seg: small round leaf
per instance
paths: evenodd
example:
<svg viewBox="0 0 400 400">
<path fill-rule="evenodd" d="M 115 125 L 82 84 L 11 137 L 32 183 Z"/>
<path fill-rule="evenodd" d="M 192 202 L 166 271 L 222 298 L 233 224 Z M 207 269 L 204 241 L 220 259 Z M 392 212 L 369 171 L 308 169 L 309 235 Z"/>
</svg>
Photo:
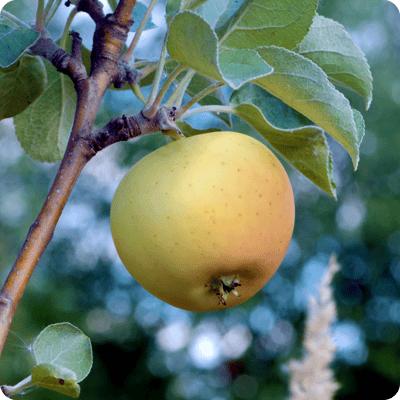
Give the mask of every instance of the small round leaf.
<svg viewBox="0 0 400 400">
<path fill-rule="evenodd" d="M 88 374 L 92 366 L 92 351 L 90 339 L 79 329 L 69 323 L 59 323 L 50 325 L 43 330 L 34 341 L 32 345 L 33 350 L 37 364 L 52 364 L 69 369 L 76 375 L 76 382 L 82 381 Z"/>
</svg>

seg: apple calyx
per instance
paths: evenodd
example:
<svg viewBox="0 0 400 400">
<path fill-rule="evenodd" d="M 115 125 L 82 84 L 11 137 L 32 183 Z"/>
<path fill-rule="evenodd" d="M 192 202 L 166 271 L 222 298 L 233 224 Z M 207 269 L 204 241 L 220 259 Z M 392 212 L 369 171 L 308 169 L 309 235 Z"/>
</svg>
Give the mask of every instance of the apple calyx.
<svg viewBox="0 0 400 400">
<path fill-rule="evenodd" d="M 221 276 L 212 278 L 211 286 L 213 290 L 219 298 L 219 304 L 222 304 L 226 306 L 226 301 L 230 293 L 234 294 L 237 298 L 241 295 L 236 290 L 237 286 L 241 286 L 239 276 L 237 275 L 233 275 L 231 276 Z"/>
</svg>

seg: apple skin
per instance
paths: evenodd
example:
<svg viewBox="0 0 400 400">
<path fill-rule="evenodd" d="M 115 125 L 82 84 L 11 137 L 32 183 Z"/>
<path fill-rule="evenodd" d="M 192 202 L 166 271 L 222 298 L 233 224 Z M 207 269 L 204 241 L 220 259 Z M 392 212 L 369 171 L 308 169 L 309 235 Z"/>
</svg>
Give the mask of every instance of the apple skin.
<svg viewBox="0 0 400 400">
<path fill-rule="evenodd" d="M 154 151 L 136 163 L 119 184 L 112 203 L 110 217 L 112 236 L 118 253 L 123 263 L 132 276 L 148 291 L 160 299 L 178 308 L 200 312 L 226 309 L 242 303 L 256 294 L 274 274 L 284 258 L 293 233 L 295 210 L 293 191 L 285 169 L 273 153 L 259 141 L 249 136 L 235 132 L 213 132 L 178 140 Z M 229 293 L 225 306 L 212 283 L 221 278 L 238 276 L 240 283 L 235 292 L 238 296 Z"/>
</svg>

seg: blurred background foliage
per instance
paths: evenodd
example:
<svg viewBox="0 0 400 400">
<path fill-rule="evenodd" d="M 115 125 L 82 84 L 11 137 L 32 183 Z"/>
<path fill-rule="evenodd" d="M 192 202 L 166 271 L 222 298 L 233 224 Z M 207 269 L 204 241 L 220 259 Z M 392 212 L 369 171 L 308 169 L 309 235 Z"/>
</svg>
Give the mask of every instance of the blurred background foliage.
<svg viewBox="0 0 400 400">
<path fill-rule="evenodd" d="M 222 311 L 199 314 L 179 310 L 160 301 L 141 288 L 125 270 L 118 258 L 112 242 L 109 226 L 109 211 L 113 194 L 124 173 L 140 158 L 167 142 L 163 134 L 155 134 L 112 146 L 91 160 L 80 177 L 56 229 L 54 237 L 34 273 L 16 313 L 0 364 L 0 384 L 14 385 L 29 374 L 32 360 L 28 345 L 46 325 L 67 321 L 80 328 L 92 339 L 95 366 L 81 385 L 83 399 L 162 399 L 175 400 L 287 399 L 289 377 L 283 366 L 289 359 L 301 357 L 307 299 L 310 294 L 314 294 L 327 265 L 330 254 L 335 252 L 342 267 L 334 280 L 338 317 L 332 328 L 337 350 L 332 367 L 341 386 L 334 399 L 353 399 L 381 389 L 383 400 L 393 396 L 400 383 L 400 14 L 391 2 L 380 0 L 320 1 L 318 13 L 341 23 L 366 55 L 372 69 L 374 90 L 371 108 L 366 113 L 363 100 L 350 92 L 338 87 L 350 99 L 352 106 L 362 112 L 366 123 L 366 135 L 362 144 L 359 168 L 354 173 L 349 156 L 335 141 L 329 140 L 335 159 L 335 178 L 338 184 L 338 202 L 326 195 L 286 164 L 296 196 L 296 224 L 292 241 L 282 266 L 260 293 L 242 306 Z M 24 154 L 13 132 L 12 119 L 0 122 L 0 272 L 3 283 L 31 226 L 38 213 L 57 170 L 57 165 L 37 163 Z M 139 105 L 131 92 L 108 91 L 97 122 L 99 127 L 115 116 L 137 113 Z M 150 48 L 156 58 L 165 26 L 144 34 L 138 57 Z M 83 35 L 87 47 L 91 48 L 90 37 L 94 25 L 83 16 L 79 16 L 72 26 Z M 199 115 L 189 121 L 196 127 L 225 127 L 210 115 Z M 26 394 L 26 399 L 63 399 L 68 397 L 38 388 Z M 234 118 L 234 129 L 261 138 L 244 123 Z M 64 15 L 61 11 L 51 27 L 53 35 L 59 31 Z M 162 1 L 155 10 L 153 22 L 162 24 Z"/>
</svg>

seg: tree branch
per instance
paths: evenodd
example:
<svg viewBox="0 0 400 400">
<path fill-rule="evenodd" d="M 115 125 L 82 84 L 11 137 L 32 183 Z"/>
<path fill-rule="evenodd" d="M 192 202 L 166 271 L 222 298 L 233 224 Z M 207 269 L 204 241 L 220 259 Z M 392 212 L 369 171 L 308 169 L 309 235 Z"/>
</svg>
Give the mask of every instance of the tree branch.
<svg viewBox="0 0 400 400">
<path fill-rule="evenodd" d="M 72 55 L 60 47 L 50 38 L 42 36 L 38 39 L 34 45 L 30 47 L 30 51 L 34 54 L 38 55 L 46 59 L 56 67 L 58 71 L 69 76 L 74 83 L 87 78 L 87 73 L 80 56 L 80 52 L 77 51 L 77 47 L 81 48 L 82 41 L 78 33 L 73 33 L 73 41 L 72 45 L 73 53 Z"/>
<path fill-rule="evenodd" d="M 123 123 L 112 121 L 107 134 L 103 131 L 91 134 L 101 99 L 110 85 L 119 78 L 119 62 L 132 20 L 131 15 L 135 0 L 120 0 L 115 15 L 104 16 L 101 3 L 96 0 L 79 0 L 78 11 L 87 11 L 96 23 L 96 27 L 93 42 L 91 74 L 89 78 L 80 59 L 80 39 L 78 35 L 73 35 L 72 56 L 54 43 L 50 38 L 42 36 L 31 48 L 32 52 L 46 58 L 62 72 L 68 75 L 74 81 L 77 94 L 77 107 L 73 125 L 67 148 L 51 189 L 37 218 L 30 228 L 23 246 L 11 271 L 8 276 L 0 294 L 0 355 L 2 351 L 12 319 L 30 278 L 41 256 L 52 238 L 57 223 L 76 181 L 85 165 L 103 146 L 111 144 L 118 140 L 112 139 L 115 129 L 117 138 L 125 129 L 128 136 L 143 134 L 147 130 L 159 130 L 159 124 L 140 115 L 135 119 L 122 118 Z M 162 126 L 168 126 L 164 120 Z"/>
<path fill-rule="evenodd" d="M 52 238 L 55 227 L 75 183 L 80 173 L 84 166 L 91 157 L 92 152 L 88 145 L 82 141 L 82 146 L 77 146 L 70 141 L 66 154 L 60 166 L 59 170 L 41 211 L 33 224 L 30 228 L 24 244 L 10 273 L 7 278 L 0 295 L 0 350 L 2 350 L 13 317 L 17 307 L 35 267 L 48 244 Z"/>
<path fill-rule="evenodd" d="M 80 0 L 77 6 L 77 10 L 79 11 L 88 13 L 92 19 L 96 24 L 100 23 L 104 18 L 105 16 L 103 12 L 103 5 L 100 1 L 94 0 Z"/>
</svg>

